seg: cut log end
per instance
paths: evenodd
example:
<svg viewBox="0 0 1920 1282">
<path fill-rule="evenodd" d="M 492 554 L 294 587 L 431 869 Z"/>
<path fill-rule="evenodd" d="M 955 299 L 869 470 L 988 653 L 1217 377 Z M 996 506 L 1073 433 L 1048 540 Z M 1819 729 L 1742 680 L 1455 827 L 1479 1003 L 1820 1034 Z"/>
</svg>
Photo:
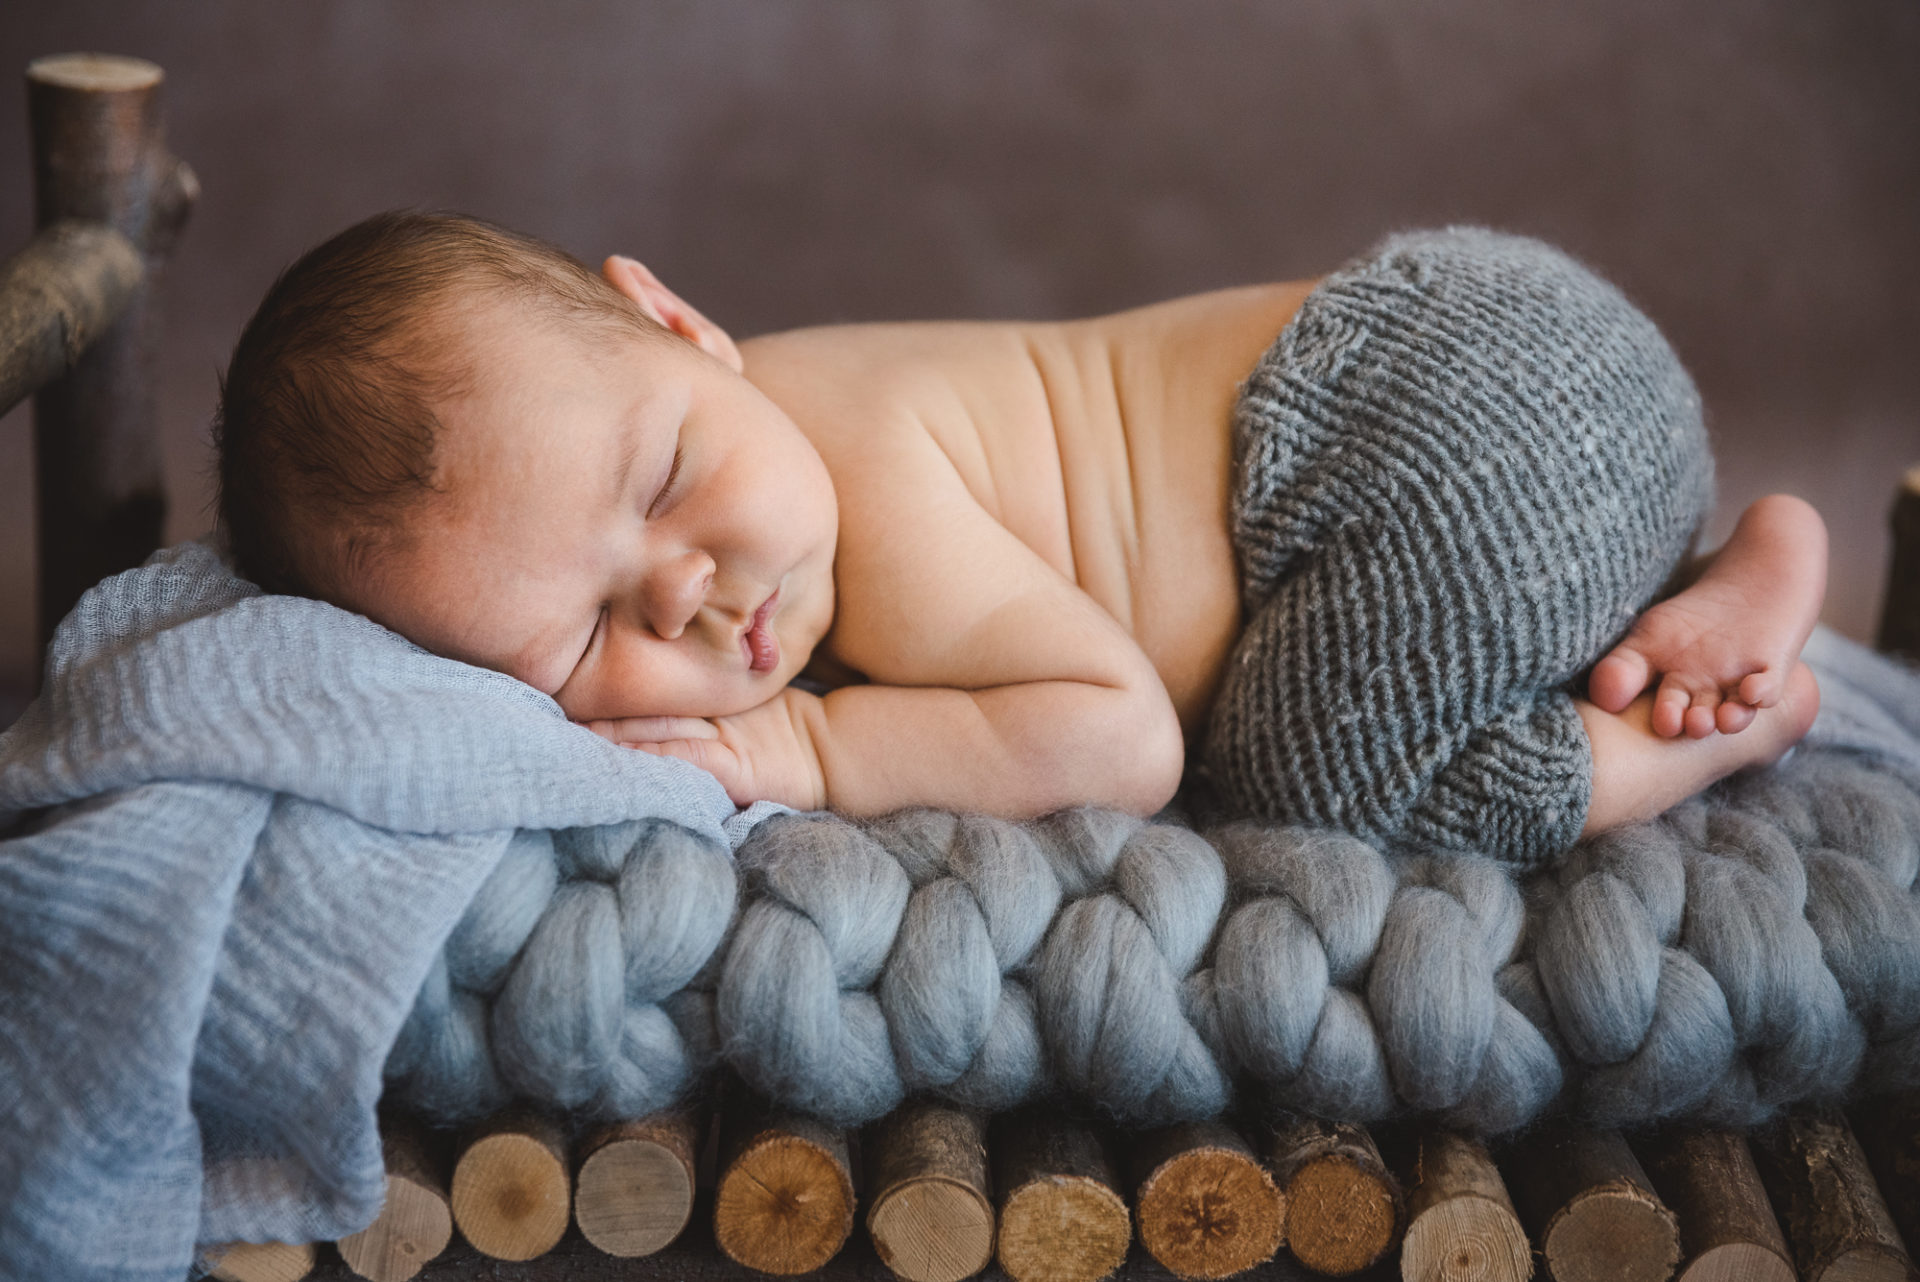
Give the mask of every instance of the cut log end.
<svg viewBox="0 0 1920 1282">
<path fill-rule="evenodd" d="M 1893 1245 L 1871 1244 L 1850 1249 L 1837 1256 L 1808 1282 L 1914 1282 L 1916 1271 L 1906 1252 Z"/>
<path fill-rule="evenodd" d="M 1115 1272 L 1125 1260 L 1131 1237 L 1131 1223 L 1126 1203 L 1111 1186 L 1091 1177 L 1052 1176 L 1035 1179 L 1009 1192 L 1001 1206 L 997 1254 L 1002 1269 L 1017 1282 L 1097 1282 Z"/>
<path fill-rule="evenodd" d="M 1274 1181 L 1249 1150 L 1201 1146 L 1174 1155 L 1154 1170 L 1140 1186 L 1135 1206 L 1143 1245 L 1161 1264 L 1182 1277 L 1211 1279 L 1232 1276 L 1272 1259 L 1282 1242 L 1286 1201 Z"/>
<path fill-rule="evenodd" d="M 447 1202 L 437 1191 L 402 1175 L 388 1175 L 386 1202 L 376 1222 L 361 1232 L 339 1240 L 337 1248 L 350 1269 L 370 1282 L 405 1282 L 442 1253 L 451 1241 L 453 1225 Z"/>
<path fill-rule="evenodd" d="M 575 1218 L 587 1240 L 607 1255 L 629 1258 L 651 1254 L 667 1246 L 681 1233 L 690 1218 L 694 1196 L 693 1170 L 687 1154 L 650 1137 L 614 1138 L 596 1148 L 580 1165 L 575 1194 Z"/>
<path fill-rule="evenodd" d="M 1340 1276 L 1360 1271 L 1380 1259 L 1395 1244 L 1399 1214 L 1392 1188 L 1374 1171 L 1361 1168 L 1342 1155 L 1330 1154 L 1302 1165 L 1287 1186 L 1286 1237 L 1297 1259 L 1313 1271 Z"/>
<path fill-rule="evenodd" d="M 891 1187 L 876 1201 L 868 1216 L 869 1235 L 881 1260 L 906 1282 L 958 1282 L 983 1270 L 991 1259 L 994 1239 L 994 1218 L 991 1206 L 978 1189 L 962 1181 L 940 1178 L 923 1178 Z"/>
<path fill-rule="evenodd" d="M 223 1282 L 301 1282 L 313 1269 L 317 1257 L 314 1244 L 270 1243 L 231 1243 L 210 1255 L 211 1277 Z"/>
<path fill-rule="evenodd" d="M 762 1272 L 785 1275 L 803 1273 L 821 1267 L 837 1253 L 852 1231 L 854 1208 L 853 1190 L 843 1156 L 801 1136 L 770 1129 L 748 1143 L 722 1174 L 716 1193 L 714 1220 L 716 1242 L 734 1261 Z"/>
<path fill-rule="evenodd" d="M 153 88 L 165 78 L 162 68 L 152 62 L 135 57 L 84 52 L 46 56 L 30 62 L 27 69 L 28 80 L 58 88 L 95 92 L 123 92 Z"/>
<path fill-rule="evenodd" d="M 1532 1275 L 1532 1254 L 1524 1232 L 1509 1205 L 1484 1197 L 1465 1195 L 1446 1198 L 1413 1219 L 1402 1243 L 1401 1275 L 1405 1282 L 1524 1282 Z"/>
<path fill-rule="evenodd" d="M 539 1136 L 515 1130 L 504 1130 L 478 1139 L 461 1155 L 452 1180 L 452 1212 L 463 1234 L 475 1249 L 493 1258 L 515 1261 L 532 1259 L 552 1249 L 566 1230 L 570 1209 L 570 1188 L 566 1166 L 556 1145 Z"/>
<path fill-rule="evenodd" d="M 1696 1257 L 1679 1276 L 1679 1282 L 1796 1282 L 1796 1275 L 1790 1263 L 1777 1252 L 1757 1243 L 1733 1242 L 1713 1247 Z"/>
<path fill-rule="evenodd" d="M 1651 1191 L 1630 1180 L 1615 1180 L 1588 1187 L 1569 1201 L 1547 1226 L 1541 1247 L 1551 1274 L 1561 1282 L 1662 1282 L 1671 1276 L 1680 1259 L 1678 1229 L 1674 1216 Z"/>
</svg>

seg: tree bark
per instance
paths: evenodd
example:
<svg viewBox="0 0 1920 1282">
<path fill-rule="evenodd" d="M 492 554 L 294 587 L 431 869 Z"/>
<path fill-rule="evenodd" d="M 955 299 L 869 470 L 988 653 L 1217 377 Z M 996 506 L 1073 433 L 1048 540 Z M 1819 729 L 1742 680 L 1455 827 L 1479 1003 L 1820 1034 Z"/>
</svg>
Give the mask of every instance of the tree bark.
<svg viewBox="0 0 1920 1282">
<path fill-rule="evenodd" d="M 134 285 L 117 319 L 100 331 L 65 376 L 43 387 L 34 398 L 34 423 L 40 571 L 39 632 L 42 643 L 83 592 L 102 578 L 141 563 L 161 542 L 165 509 L 151 367 L 152 285 L 199 189 L 191 170 L 166 151 L 159 99 L 162 70 L 139 59 L 72 53 L 34 61 L 27 70 L 37 229 L 74 219 L 101 224 L 121 234 L 145 259 L 143 280 Z"/>
</svg>

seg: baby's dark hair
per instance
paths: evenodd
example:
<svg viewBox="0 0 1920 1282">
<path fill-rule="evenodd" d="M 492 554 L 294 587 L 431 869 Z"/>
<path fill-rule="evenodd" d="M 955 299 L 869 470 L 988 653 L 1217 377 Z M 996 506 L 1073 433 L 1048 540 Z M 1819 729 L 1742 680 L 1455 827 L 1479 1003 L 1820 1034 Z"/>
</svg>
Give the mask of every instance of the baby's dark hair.
<svg viewBox="0 0 1920 1282">
<path fill-rule="evenodd" d="M 491 290 L 606 334 L 660 338 L 668 333 L 603 279 L 563 250 L 536 238 L 460 214 L 392 211 L 365 219 L 305 254 L 278 277 L 242 333 L 223 378 L 212 431 L 217 455 L 217 515 L 241 573 L 268 590 L 333 599 L 360 562 L 377 553 L 407 511 L 433 490 L 438 424 L 433 406 L 458 393 L 474 372 L 437 341 L 433 319 L 461 288 Z M 317 559 L 313 546 L 320 531 L 335 531 L 347 563 Z"/>
</svg>

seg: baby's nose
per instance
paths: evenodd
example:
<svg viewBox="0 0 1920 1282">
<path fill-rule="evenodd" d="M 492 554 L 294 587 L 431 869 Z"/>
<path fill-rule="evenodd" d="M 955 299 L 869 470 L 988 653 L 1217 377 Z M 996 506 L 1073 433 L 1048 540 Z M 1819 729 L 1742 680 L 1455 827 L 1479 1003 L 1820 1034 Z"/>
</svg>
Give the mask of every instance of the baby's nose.
<svg viewBox="0 0 1920 1282">
<path fill-rule="evenodd" d="M 655 632 L 664 640 L 676 640 L 696 615 L 712 584 L 715 568 L 711 558 L 699 553 L 690 553 L 662 564 L 650 578 L 649 620 Z"/>
</svg>

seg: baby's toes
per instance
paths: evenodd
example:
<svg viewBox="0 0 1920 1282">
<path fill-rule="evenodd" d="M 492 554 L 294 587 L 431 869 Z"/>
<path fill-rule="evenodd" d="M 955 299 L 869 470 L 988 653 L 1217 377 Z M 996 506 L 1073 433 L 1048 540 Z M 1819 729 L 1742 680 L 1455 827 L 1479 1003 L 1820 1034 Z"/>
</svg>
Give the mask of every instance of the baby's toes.
<svg viewBox="0 0 1920 1282">
<path fill-rule="evenodd" d="M 1729 735 L 1738 733 L 1748 727 L 1756 717 L 1756 709 L 1742 701 L 1732 698 L 1726 698 L 1720 703 L 1715 713 L 1715 724 L 1720 733 Z"/>
<path fill-rule="evenodd" d="M 1702 739 L 1716 732 L 1717 726 L 1717 711 L 1723 702 L 1721 693 L 1715 688 L 1695 693 L 1691 706 L 1685 711 L 1683 719 L 1685 732 L 1689 738 Z"/>
<path fill-rule="evenodd" d="M 1740 701 L 1756 709 L 1772 707 L 1779 701 L 1784 691 L 1784 684 L 1778 665 L 1770 665 L 1743 678 L 1737 686 L 1737 696 Z"/>
<path fill-rule="evenodd" d="M 1608 712 L 1619 713 L 1646 689 L 1651 679 L 1652 669 L 1646 657 L 1637 650 L 1623 644 L 1612 651 L 1595 665 L 1589 678 L 1589 697 L 1595 705 Z"/>
<path fill-rule="evenodd" d="M 1655 696 L 1650 718 L 1652 730 L 1661 737 L 1671 738 L 1679 736 L 1685 728 L 1685 715 L 1694 701 L 1694 692 L 1674 676 L 1670 675 L 1663 679 Z"/>
</svg>

